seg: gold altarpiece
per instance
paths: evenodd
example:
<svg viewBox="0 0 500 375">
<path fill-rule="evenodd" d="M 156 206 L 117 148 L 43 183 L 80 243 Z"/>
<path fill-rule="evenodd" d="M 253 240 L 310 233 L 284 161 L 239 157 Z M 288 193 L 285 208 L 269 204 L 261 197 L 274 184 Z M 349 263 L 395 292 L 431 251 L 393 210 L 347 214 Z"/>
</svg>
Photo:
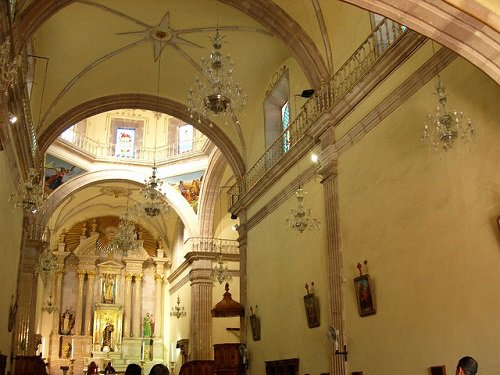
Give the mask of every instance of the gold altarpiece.
<svg viewBox="0 0 500 375">
<path fill-rule="evenodd" d="M 93 346 L 92 351 L 94 355 L 103 352 L 122 352 L 122 335 L 123 309 L 121 305 L 115 304 L 105 304 L 96 304 L 94 315 L 93 338 Z"/>
</svg>

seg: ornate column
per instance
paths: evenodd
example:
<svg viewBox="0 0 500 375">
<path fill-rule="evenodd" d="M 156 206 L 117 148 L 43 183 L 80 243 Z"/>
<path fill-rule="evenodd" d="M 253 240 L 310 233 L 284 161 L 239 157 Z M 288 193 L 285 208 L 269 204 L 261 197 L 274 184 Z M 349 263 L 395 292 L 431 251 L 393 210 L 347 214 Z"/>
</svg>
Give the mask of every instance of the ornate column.
<svg viewBox="0 0 500 375">
<path fill-rule="evenodd" d="M 59 334 L 59 319 L 61 311 L 62 286 L 64 273 L 64 269 L 62 265 L 56 272 L 55 277 L 55 296 L 54 301 L 55 307 L 55 311 L 53 315 L 52 334 Z"/>
<path fill-rule="evenodd" d="M 134 285 L 135 289 L 133 317 L 132 327 L 133 331 L 133 337 L 141 337 L 141 317 L 142 283 L 142 274 L 135 274 L 135 283 Z"/>
<path fill-rule="evenodd" d="M 83 291 L 85 272 L 80 270 L 77 272 L 78 278 L 78 291 L 76 309 L 75 316 L 75 320 L 74 331 L 77 336 L 82 334 L 82 326 L 83 310 L 82 312 L 83 304 Z"/>
<path fill-rule="evenodd" d="M 212 317 L 210 312 L 212 307 L 212 292 L 213 284 L 210 277 L 212 264 L 211 259 L 201 259 L 193 261 L 192 268 L 190 275 L 191 287 L 191 328 L 192 336 L 190 341 L 191 347 L 190 360 L 207 360 L 212 358 L 213 350 L 211 344 L 212 322 Z"/>
<path fill-rule="evenodd" d="M 84 334 L 89 337 L 92 333 L 92 311 L 94 291 L 94 282 L 95 272 L 87 271 L 87 290 L 85 310 L 85 321 Z"/>
<path fill-rule="evenodd" d="M 162 321 L 163 313 L 162 309 L 163 301 L 163 278 L 164 280 L 163 274 L 155 273 L 155 305 L 154 322 L 155 320 L 154 329 L 154 337 L 159 339 L 162 335 L 161 333 L 162 331 Z"/>
<path fill-rule="evenodd" d="M 123 336 L 126 338 L 130 337 L 131 333 L 130 331 L 131 321 L 131 300 L 132 292 L 131 294 L 132 278 L 132 274 L 126 272 L 125 277 L 124 302 L 124 315 Z"/>
<path fill-rule="evenodd" d="M 28 241 L 23 246 L 18 287 L 17 297 L 12 296 L 9 309 L 14 309 L 17 304 L 17 311 L 15 323 L 15 332 L 13 349 L 14 355 L 35 355 L 35 344 L 34 339 L 36 322 L 35 321 L 36 312 L 37 308 L 36 304 L 37 298 L 37 287 L 38 275 L 35 274 L 35 267 L 42 244 L 38 241 Z M 9 321 L 9 333 L 14 327 L 14 321 Z M 10 301 L 5 301 L 6 309 Z"/>
<path fill-rule="evenodd" d="M 324 189 L 324 199 L 326 219 L 327 247 L 327 263 L 329 290 L 329 301 L 330 322 L 339 332 L 338 338 L 339 350 L 343 352 L 344 344 L 344 332 L 345 326 L 344 311 L 343 278 L 342 248 L 339 215 L 339 202 L 338 193 L 336 152 L 333 143 L 333 130 L 331 130 L 322 141 L 324 145 L 320 157 L 320 168 L 319 172 L 323 178 L 321 182 Z M 332 345 L 331 360 L 331 373 L 334 375 L 345 375 L 345 361 L 343 355 L 337 355 Z"/>
</svg>

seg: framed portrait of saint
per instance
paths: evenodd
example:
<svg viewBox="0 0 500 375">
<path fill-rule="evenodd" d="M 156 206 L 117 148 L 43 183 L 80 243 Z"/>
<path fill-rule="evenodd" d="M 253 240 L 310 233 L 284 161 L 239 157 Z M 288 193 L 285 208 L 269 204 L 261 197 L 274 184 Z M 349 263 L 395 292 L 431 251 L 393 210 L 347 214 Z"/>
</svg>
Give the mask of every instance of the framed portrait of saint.
<svg viewBox="0 0 500 375">
<path fill-rule="evenodd" d="M 304 303 L 308 326 L 309 328 L 320 327 L 320 322 L 319 307 L 317 299 L 313 292 L 304 296 Z"/>
<path fill-rule="evenodd" d="M 375 296 L 372 292 L 372 287 L 369 275 L 365 274 L 354 279 L 354 284 L 358 309 L 359 314 L 361 317 L 376 314 Z"/>
</svg>

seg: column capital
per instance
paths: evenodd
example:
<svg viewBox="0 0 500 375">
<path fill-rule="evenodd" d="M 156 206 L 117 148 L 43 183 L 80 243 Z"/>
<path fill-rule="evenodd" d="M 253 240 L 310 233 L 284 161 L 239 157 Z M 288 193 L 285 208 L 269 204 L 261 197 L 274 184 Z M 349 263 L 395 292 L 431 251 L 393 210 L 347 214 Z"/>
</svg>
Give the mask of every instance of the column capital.
<svg viewBox="0 0 500 375">
<path fill-rule="evenodd" d="M 134 276 L 134 275 L 130 273 L 126 273 L 125 276 L 125 280 L 127 281 L 131 281 L 133 276 Z"/>
<path fill-rule="evenodd" d="M 86 271 L 86 273 L 89 279 L 90 278 L 94 278 L 96 274 L 96 272 L 94 271 Z"/>
<path fill-rule="evenodd" d="M 77 274 L 79 278 L 79 279 L 83 279 L 85 277 L 86 271 L 82 270 L 78 270 L 77 273 Z"/>
<path fill-rule="evenodd" d="M 143 274 L 141 273 L 137 274 L 134 274 L 134 276 L 136 280 L 137 281 L 141 281 L 143 277 Z"/>
<path fill-rule="evenodd" d="M 155 273 L 154 277 L 155 281 L 163 281 L 164 277 L 164 275 L 156 273 Z"/>
</svg>

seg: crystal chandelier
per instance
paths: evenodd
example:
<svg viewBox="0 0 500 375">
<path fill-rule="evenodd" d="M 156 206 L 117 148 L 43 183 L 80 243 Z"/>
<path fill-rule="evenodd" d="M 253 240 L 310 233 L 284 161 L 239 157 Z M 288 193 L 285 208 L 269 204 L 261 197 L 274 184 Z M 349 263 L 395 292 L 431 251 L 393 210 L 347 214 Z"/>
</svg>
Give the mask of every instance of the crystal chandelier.
<svg viewBox="0 0 500 375">
<path fill-rule="evenodd" d="M 298 201 L 298 207 L 295 209 L 291 209 L 289 217 L 286 220 L 286 224 L 288 227 L 301 233 L 306 229 L 311 230 L 315 229 L 319 231 L 320 224 L 319 220 L 314 217 L 311 217 L 311 209 L 305 210 L 303 206 L 303 202 L 305 194 L 304 190 L 300 187 L 296 190 L 295 194 Z"/>
<path fill-rule="evenodd" d="M 217 265 L 214 266 L 211 273 L 211 278 L 213 282 L 217 281 L 220 285 L 224 282 L 229 282 L 233 279 L 232 278 L 231 274 L 229 273 L 228 266 L 224 264 L 222 256 L 222 254 L 219 254 L 217 260 Z"/>
<path fill-rule="evenodd" d="M 186 313 L 183 306 L 181 308 L 180 303 L 180 298 L 178 295 L 176 306 L 172 307 L 172 312 L 171 310 L 170 316 L 174 316 L 178 319 L 181 317 L 186 315 Z"/>
<path fill-rule="evenodd" d="M 44 303 L 41 309 L 43 311 L 47 312 L 48 314 L 52 314 L 53 312 L 57 310 L 55 304 L 52 299 L 52 290 L 49 295 L 49 297 L 47 301 L 45 302 Z"/>
<path fill-rule="evenodd" d="M 26 179 L 22 186 L 22 197 L 20 201 L 18 201 L 16 205 L 21 207 L 27 212 L 34 214 L 36 214 L 39 209 L 44 202 L 45 196 L 44 187 L 42 183 L 42 177 L 38 170 L 34 168 L 29 168 Z"/>
<path fill-rule="evenodd" d="M 474 129 L 471 120 L 460 111 L 446 112 L 445 106 L 447 101 L 447 97 L 445 92 L 445 88 L 439 79 L 436 86 L 436 90 L 438 101 L 434 114 L 428 114 L 421 141 L 428 145 L 431 149 L 438 150 L 443 149 L 446 151 L 452 148 L 454 143 L 457 138 L 461 139 L 466 144 L 474 134 Z"/>
<path fill-rule="evenodd" d="M 221 51 L 222 44 L 224 37 L 220 35 L 217 28 L 215 36 L 210 39 L 212 43 L 213 49 L 208 59 L 202 58 L 201 63 L 202 72 L 204 77 L 203 79 L 195 78 L 194 84 L 188 92 L 188 109 L 192 118 L 196 115 L 200 123 L 202 117 L 207 118 L 211 115 L 217 117 L 224 117 L 226 122 L 228 117 L 237 124 L 240 124 L 235 114 L 243 111 L 247 100 L 247 96 L 239 85 L 233 81 L 233 72 L 234 64 L 229 55 L 223 57 Z"/>
<path fill-rule="evenodd" d="M 168 214 L 169 207 L 167 203 L 164 199 L 164 196 L 160 188 L 163 183 L 156 175 L 157 169 L 156 165 L 153 165 L 152 174 L 148 179 L 144 181 L 144 186 L 140 189 L 140 193 L 144 199 L 144 202 L 136 203 L 135 208 L 138 215 L 146 215 L 150 217 L 154 217 L 160 214 Z"/>
<path fill-rule="evenodd" d="M 46 284 L 49 276 L 52 273 L 58 268 L 57 257 L 50 251 L 47 240 L 42 243 L 43 250 L 40 254 L 38 261 L 35 265 L 35 274 L 39 274 L 42 278 L 43 284 Z"/>
<path fill-rule="evenodd" d="M 103 249 L 107 252 L 112 253 L 116 253 L 120 252 L 125 256 L 127 256 L 129 252 L 136 250 L 139 246 L 136 233 L 134 224 L 130 218 L 129 214 L 128 209 L 120 218 L 116 233 L 108 245 Z"/>
</svg>

